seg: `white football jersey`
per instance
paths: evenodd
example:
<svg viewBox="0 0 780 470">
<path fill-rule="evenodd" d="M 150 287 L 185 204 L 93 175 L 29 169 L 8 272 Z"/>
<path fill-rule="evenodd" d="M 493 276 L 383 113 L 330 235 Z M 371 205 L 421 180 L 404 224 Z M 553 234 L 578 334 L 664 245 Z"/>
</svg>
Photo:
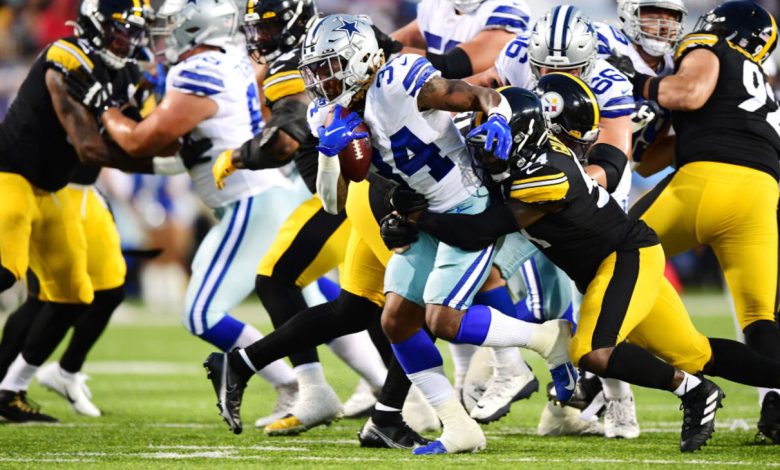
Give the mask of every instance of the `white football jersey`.
<svg viewBox="0 0 780 470">
<path fill-rule="evenodd" d="M 244 49 L 230 45 L 224 51 L 208 51 L 194 55 L 172 67 L 167 77 L 166 85 L 168 90 L 208 97 L 218 105 L 218 113 L 198 124 L 191 134 L 193 139 L 209 138 L 212 142 L 212 147 L 206 154 L 211 160 L 188 169 L 196 191 L 203 201 L 211 208 L 221 207 L 237 200 L 257 194 L 272 186 L 286 186 L 291 184 L 278 169 L 254 171 L 239 170 L 225 180 L 226 185 L 221 191 L 216 188 L 211 171 L 213 163 L 222 151 L 232 148 L 237 148 L 262 130 L 263 125 L 258 90 L 254 72 Z"/>
<path fill-rule="evenodd" d="M 618 118 L 631 115 L 635 108 L 635 102 L 633 96 L 633 87 L 629 79 L 603 59 L 596 59 L 587 82 L 597 99 L 602 119 Z M 536 79 L 531 70 L 527 48 L 528 44 L 527 37 L 519 36 L 507 44 L 499 54 L 495 64 L 496 70 L 503 84 L 529 89 L 535 88 Z M 627 165 L 618 186 L 611 196 L 626 210 L 631 186 L 630 166 Z"/>
<path fill-rule="evenodd" d="M 380 69 L 366 95 L 363 120 L 368 125 L 374 150 L 372 158 L 373 169 L 384 177 L 399 180 L 427 198 L 431 212 L 445 212 L 470 197 L 481 184 L 472 170 L 471 159 L 462 137 L 455 125 L 450 112 L 435 110 L 419 111 L 417 104 L 417 95 L 424 84 L 430 79 L 441 75 L 426 58 L 413 54 L 404 54 L 393 59 Z M 318 108 L 311 103 L 308 114 L 312 134 L 317 135 L 316 130 L 324 124 L 330 108 Z"/>
<path fill-rule="evenodd" d="M 530 10 L 524 0 L 485 0 L 475 11 L 465 14 L 458 14 L 450 0 L 423 0 L 418 4 L 417 21 L 422 34 L 426 41 L 427 51 L 434 54 L 443 54 L 460 44 L 469 41 L 482 31 L 488 29 L 502 29 L 517 34 L 525 31 L 529 28 Z"/>
</svg>

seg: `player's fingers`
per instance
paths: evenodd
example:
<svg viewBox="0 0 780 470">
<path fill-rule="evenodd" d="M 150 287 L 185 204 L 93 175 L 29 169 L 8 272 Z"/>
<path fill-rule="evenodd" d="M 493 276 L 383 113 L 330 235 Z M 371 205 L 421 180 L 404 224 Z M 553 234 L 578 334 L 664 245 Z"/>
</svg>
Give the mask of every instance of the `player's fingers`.
<svg viewBox="0 0 780 470">
<path fill-rule="evenodd" d="M 351 135 L 351 139 L 355 140 L 356 139 L 362 139 L 368 137 L 368 133 L 366 132 L 360 132 L 354 133 L 356 132 L 351 132 L 350 135 Z"/>
</svg>

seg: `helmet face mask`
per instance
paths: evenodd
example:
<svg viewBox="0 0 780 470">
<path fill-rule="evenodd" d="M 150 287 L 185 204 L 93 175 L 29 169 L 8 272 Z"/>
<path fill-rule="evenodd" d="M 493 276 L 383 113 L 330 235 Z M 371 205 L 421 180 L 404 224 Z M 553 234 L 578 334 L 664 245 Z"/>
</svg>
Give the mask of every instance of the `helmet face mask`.
<svg viewBox="0 0 780 470">
<path fill-rule="evenodd" d="M 742 50 L 757 62 L 762 63 L 771 55 L 777 44 L 777 25 L 772 15 L 761 6 L 753 2 L 737 1 L 728 1 L 710 11 L 699 18 L 694 30 L 713 34 L 728 41 L 731 45 Z"/>
<path fill-rule="evenodd" d="M 245 36 L 247 49 L 252 59 L 259 63 L 267 63 L 279 56 L 280 53 L 278 45 L 282 36 L 284 25 L 281 20 L 277 18 L 262 20 L 251 20 L 247 21 L 245 17 L 245 21 L 242 29 Z"/>
<path fill-rule="evenodd" d="M 246 42 L 247 49 L 251 57 L 258 63 L 269 63 L 281 55 L 299 46 L 308 28 L 317 17 L 317 10 L 314 0 L 248 0 L 242 27 Z"/>
<path fill-rule="evenodd" d="M 562 5 L 555 8 L 547 13 L 535 23 L 529 41 L 529 57 L 532 72 L 538 78 L 550 71 L 560 71 L 578 74 L 584 78 L 589 77 L 597 56 L 597 36 L 588 18 L 577 8 L 567 5 Z"/>
<path fill-rule="evenodd" d="M 133 59 L 137 49 L 146 45 L 147 40 L 148 24 L 154 18 L 154 13 L 148 1 L 138 2 L 118 0 L 109 1 L 105 0 L 84 0 L 81 5 L 78 20 L 74 23 L 76 36 L 85 39 L 95 50 L 106 65 L 113 69 L 120 69 Z"/>
<path fill-rule="evenodd" d="M 345 67 L 345 61 L 337 54 L 335 53 L 317 62 L 309 63 L 300 67 L 306 86 L 306 91 L 312 101 L 329 104 L 335 102 L 341 95 L 345 87 L 345 83 L 346 73 L 343 71 Z"/>
<path fill-rule="evenodd" d="M 682 0 L 625 0 L 619 4 L 618 13 L 623 31 L 630 40 L 650 56 L 657 57 L 672 53 L 683 36 L 684 25 L 687 14 L 687 9 Z"/>
</svg>

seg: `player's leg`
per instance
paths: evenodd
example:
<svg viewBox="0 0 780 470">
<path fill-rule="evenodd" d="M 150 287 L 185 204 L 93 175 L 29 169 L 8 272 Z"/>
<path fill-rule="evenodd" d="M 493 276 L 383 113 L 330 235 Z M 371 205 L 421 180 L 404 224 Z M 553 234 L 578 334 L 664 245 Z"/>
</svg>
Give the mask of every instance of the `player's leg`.
<svg viewBox="0 0 780 470">
<path fill-rule="evenodd" d="M 38 298 L 38 282 L 31 270 L 28 274 L 28 295 L 26 301 L 14 312 L 7 317 L 3 330 L 3 335 L 0 341 L 0 378 L 4 377 L 8 368 L 22 349 L 26 337 L 43 304 Z"/>
<path fill-rule="evenodd" d="M 0 172 L 0 184 L 3 188 L 4 196 L 0 205 L 0 291 L 4 291 L 11 287 L 17 281 L 25 277 L 29 266 L 29 245 L 33 222 L 40 217 L 32 185 L 24 177 L 12 173 Z"/>
</svg>

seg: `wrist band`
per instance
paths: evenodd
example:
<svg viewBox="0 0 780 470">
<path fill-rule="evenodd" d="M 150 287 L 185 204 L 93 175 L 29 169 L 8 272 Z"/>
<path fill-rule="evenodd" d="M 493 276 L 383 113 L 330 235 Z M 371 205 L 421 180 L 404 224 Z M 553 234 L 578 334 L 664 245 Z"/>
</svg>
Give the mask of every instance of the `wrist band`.
<svg viewBox="0 0 780 470">
<path fill-rule="evenodd" d="M 658 102 L 659 89 L 662 78 L 655 77 L 649 80 L 648 94 L 647 98 L 652 101 Z"/>
<path fill-rule="evenodd" d="M 512 110 L 510 105 L 507 99 L 504 95 L 500 95 L 501 99 L 498 105 L 493 107 L 489 109 L 487 114 L 488 118 L 492 115 L 497 114 L 503 117 L 508 121 L 509 121 L 512 115 Z"/>
</svg>

